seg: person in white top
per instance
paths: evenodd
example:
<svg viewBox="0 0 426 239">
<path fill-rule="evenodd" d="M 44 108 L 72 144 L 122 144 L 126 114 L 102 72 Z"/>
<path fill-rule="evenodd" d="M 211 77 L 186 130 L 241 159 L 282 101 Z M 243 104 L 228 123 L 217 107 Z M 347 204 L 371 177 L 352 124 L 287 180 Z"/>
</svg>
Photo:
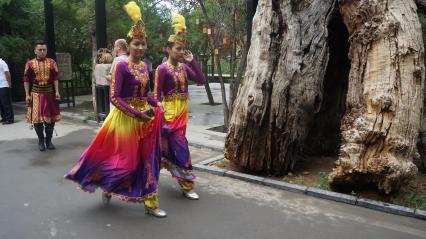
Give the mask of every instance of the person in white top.
<svg viewBox="0 0 426 239">
<path fill-rule="evenodd" d="M 127 43 L 125 39 L 117 39 L 114 44 L 114 51 L 115 51 L 117 55 L 114 59 L 111 65 L 111 67 L 109 73 L 106 77 L 107 81 L 109 85 L 111 84 L 112 74 L 113 69 L 117 63 L 121 61 L 126 59 L 128 56 L 128 48 Z M 110 101 L 110 112 L 114 106 Z"/>
<path fill-rule="evenodd" d="M 0 58 L 0 102 L 1 120 L 2 124 L 10 124 L 14 123 L 14 116 L 13 109 L 11 101 L 11 95 L 10 91 L 11 85 L 11 77 L 8 66 L 4 60 Z"/>
</svg>

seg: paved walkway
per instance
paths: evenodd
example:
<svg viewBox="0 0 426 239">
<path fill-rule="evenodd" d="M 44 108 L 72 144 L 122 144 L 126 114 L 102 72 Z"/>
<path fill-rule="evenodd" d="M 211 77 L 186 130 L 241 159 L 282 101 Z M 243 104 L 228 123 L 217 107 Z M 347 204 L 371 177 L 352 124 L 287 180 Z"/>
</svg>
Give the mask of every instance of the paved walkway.
<svg viewBox="0 0 426 239">
<path fill-rule="evenodd" d="M 24 120 L 24 112 L 17 112 L 17 123 L 10 125 L 0 125 L 0 239 L 53 239 L 57 238 L 70 239 L 113 239 L 158 238 L 191 239 L 257 239 L 261 238 L 274 239 L 326 239 L 339 238 L 364 239 L 368 238 L 399 239 L 426 238 L 426 221 L 406 217 L 387 214 L 380 212 L 284 191 L 196 171 L 197 179 L 197 189 L 202 199 L 198 201 L 189 201 L 182 197 L 175 182 L 165 170 L 161 173 L 159 198 L 162 208 L 168 212 L 168 217 L 163 220 L 144 215 L 143 205 L 131 204 L 113 200 L 109 206 L 102 206 L 99 192 L 92 194 L 81 192 L 72 182 L 63 179 L 63 174 L 76 163 L 80 155 L 90 142 L 98 128 L 73 121 L 64 120 L 57 126 L 58 136 L 53 138 L 58 150 L 43 152 L 38 152 L 35 133 L 29 130 Z M 194 163 L 219 153 L 204 148 L 191 148 Z"/>
<path fill-rule="evenodd" d="M 175 183 L 166 171 L 162 171 L 160 182 L 160 203 L 170 216 L 165 219 L 157 219 L 144 215 L 142 206 L 115 201 L 108 207 L 102 206 L 99 193 L 92 195 L 75 190 L 75 185 L 63 179 L 62 175 L 77 161 L 81 153 L 90 142 L 99 127 L 65 119 L 80 117 L 82 121 L 91 111 L 91 96 L 81 96 L 76 98 L 77 108 L 61 109 L 65 118 L 56 128 L 58 134 L 54 139 L 58 150 L 41 153 L 37 149 L 36 140 L 34 131 L 30 131 L 24 120 L 24 103 L 15 103 L 17 111 L 17 123 L 5 126 L 0 125 L 0 203 L 0 239 L 45 238 L 178 238 L 187 239 L 234 238 L 239 239 L 262 238 L 275 239 L 290 238 L 314 239 L 325 238 L 382 238 L 391 239 L 426 238 L 426 221 L 384 213 L 354 206 L 315 198 L 301 194 L 292 193 L 197 171 L 197 190 L 201 196 L 201 201 L 188 201 L 181 196 Z M 203 87 L 190 86 L 191 97 L 190 104 L 190 119 L 187 132 L 193 163 L 222 154 L 224 134 L 209 129 L 223 124 L 222 105 L 207 106 L 207 98 Z M 216 102 L 221 100 L 219 84 L 211 84 Z"/>
<path fill-rule="evenodd" d="M 208 104 L 208 101 L 204 86 L 189 85 L 190 99 L 190 113 L 187 134 L 188 141 L 194 146 L 203 147 L 207 147 L 219 151 L 223 151 L 225 133 L 214 131 L 209 129 L 223 125 L 223 111 L 221 101 L 220 83 L 211 83 L 210 86 L 216 104 L 212 106 Z M 81 121 L 85 120 L 90 116 L 94 117 L 92 99 L 92 95 L 75 96 L 76 107 L 67 108 L 65 103 L 61 105 L 61 113 L 65 119 L 76 119 Z M 25 109 L 26 105 L 25 102 L 13 102 L 16 109 Z"/>
</svg>

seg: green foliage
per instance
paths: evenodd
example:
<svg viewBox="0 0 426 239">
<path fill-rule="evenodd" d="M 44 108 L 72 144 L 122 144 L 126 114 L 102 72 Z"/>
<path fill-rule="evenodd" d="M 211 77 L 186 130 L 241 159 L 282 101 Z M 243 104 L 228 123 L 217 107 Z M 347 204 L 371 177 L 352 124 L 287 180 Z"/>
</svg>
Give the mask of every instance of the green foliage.
<svg viewBox="0 0 426 239">
<path fill-rule="evenodd" d="M 90 64 L 92 40 L 91 39 L 91 30 L 94 23 L 94 0 L 53 0 L 52 3 L 54 8 L 55 40 L 57 52 L 67 52 L 71 53 L 74 66 L 79 66 L 83 64 Z"/>
<path fill-rule="evenodd" d="M 329 186 L 328 181 L 328 176 L 326 172 L 319 172 L 319 176 L 320 176 L 319 182 L 317 186 L 319 188 L 324 190 L 328 190 Z"/>
<path fill-rule="evenodd" d="M 165 2 L 172 6 L 174 11 L 178 12 L 185 16 L 188 28 L 187 37 L 191 43 L 189 47 L 196 56 L 208 49 L 207 53 L 211 54 L 212 41 L 206 46 L 207 39 L 202 30 L 206 22 L 197 0 L 169 0 L 165 1 L 151 0 L 137 0 L 138 4 L 141 8 L 143 18 L 148 36 L 148 50 L 145 56 L 157 64 L 164 56 L 162 50 L 171 32 L 170 22 L 171 10 L 164 5 Z M 44 0 L 0 0 L 0 57 L 17 62 L 23 62 L 33 57 L 33 53 L 31 43 L 37 39 L 44 39 L 45 34 L 44 17 Z M 95 0 L 52 0 L 53 7 L 56 47 L 56 52 L 71 52 L 74 66 L 90 65 L 92 53 L 92 36 L 95 23 Z M 133 23 L 122 8 L 130 0 L 106 0 L 107 26 L 107 39 L 110 47 L 112 48 L 114 41 L 119 38 L 125 38 L 129 29 Z M 222 34 L 226 31 L 230 40 L 231 36 L 232 1 L 218 0 L 205 0 L 204 3 L 206 7 L 209 19 Z M 245 1 L 237 0 L 238 13 L 236 37 L 241 48 L 245 32 Z M 225 59 L 229 59 L 229 47 L 223 47 L 219 45 Z M 228 64 L 224 63 L 224 73 L 228 73 L 229 69 Z M 199 25 L 195 24 L 199 18 Z"/>
<path fill-rule="evenodd" d="M 299 177 L 298 175 L 298 179 L 297 177 L 299 183 L 303 185 L 305 180 L 305 177 L 301 175 Z"/>
<path fill-rule="evenodd" d="M 220 51 L 222 56 L 222 73 L 227 74 L 230 72 L 229 63 L 231 53 L 230 40 L 232 37 L 232 4 L 236 1 L 237 14 L 236 21 L 236 27 L 235 38 L 237 42 L 237 54 L 242 52 L 246 30 L 245 26 L 246 22 L 246 1 L 242 0 L 228 1 L 230 0 L 203 0 L 203 2 L 207 12 L 208 19 L 219 32 L 219 39 L 217 47 Z M 187 33 L 187 37 L 192 43 L 190 47 L 191 51 L 196 55 L 204 52 L 211 59 L 212 49 L 214 46 L 213 36 L 208 43 L 207 39 L 207 35 L 203 33 L 203 26 L 208 27 L 207 21 L 197 0 L 171 0 L 172 4 L 180 13 L 184 15 L 187 21 L 187 25 L 188 29 Z M 226 46 L 222 45 L 222 41 L 225 31 L 228 38 L 228 45 Z M 199 19 L 199 25 L 196 24 L 196 19 Z"/>
<path fill-rule="evenodd" d="M 95 121 L 97 120 L 96 113 L 94 112 L 88 112 L 85 118 L 87 120 L 91 120 Z"/>
<path fill-rule="evenodd" d="M 155 63 L 161 63 L 161 61 L 164 56 L 162 48 L 165 46 L 169 35 L 171 13 L 169 9 L 162 7 L 159 5 L 154 5 L 149 2 L 156 2 L 154 1 L 139 1 L 140 5 L 142 9 L 142 15 L 146 25 L 146 29 L 148 37 L 148 50 L 145 56 Z M 128 28 L 126 32 L 127 35 Z"/>
<path fill-rule="evenodd" d="M 402 191 L 392 196 L 390 202 L 394 204 L 401 205 L 412 208 L 417 208 L 422 210 L 426 210 L 426 191 L 422 190 L 422 188 L 419 184 L 414 189 L 407 192 Z"/>
<path fill-rule="evenodd" d="M 30 0 L 19 0 L 7 1 L 2 0 L 0 3 L 0 57 L 18 62 L 22 62 L 33 56 L 31 42 L 35 39 L 41 38 L 45 34 L 39 30 L 43 23 L 39 20 L 40 14 L 38 11 L 34 10 L 35 7 L 40 6 L 40 1 Z"/>
<path fill-rule="evenodd" d="M 33 53 L 31 43 L 37 39 L 44 39 L 45 34 L 44 17 L 44 3 L 40 0 L 0 0 L 0 57 L 19 62 L 23 62 L 27 59 L 33 57 Z M 56 48 L 57 52 L 69 52 L 72 56 L 74 66 L 90 65 L 92 51 L 92 36 L 95 23 L 94 19 L 95 13 L 94 5 L 96 0 L 52 0 L 54 16 Z M 169 25 L 170 13 L 168 9 L 161 8 L 157 5 L 152 4 L 153 1 L 139 1 L 149 40 L 149 49 L 146 56 L 152 60 L 157 60 L 162 57 L 158 51 L 165 43 L 158 39 L 160 34 L 168 31 Z M 133 23 L 124 11 L 123 6 L 129 0 L 106 0 L 107 24 L 107 39 L 111 48 L 116 39 L 125 37 Z"/>
</svg>

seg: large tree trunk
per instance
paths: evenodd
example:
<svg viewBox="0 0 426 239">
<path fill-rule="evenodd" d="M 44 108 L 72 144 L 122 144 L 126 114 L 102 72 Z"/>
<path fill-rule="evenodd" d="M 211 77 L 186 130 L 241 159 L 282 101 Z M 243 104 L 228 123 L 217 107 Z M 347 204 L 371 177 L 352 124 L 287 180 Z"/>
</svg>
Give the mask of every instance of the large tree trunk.
<svg viewBox="0 0 426 239">
<path fill-rule="evenodd" d="M 260 0 L 254 20 L 252 42 L 248 57 L 245 79 L 236 99 L 225 144 L 225 157 L 252 171 L 277 174 L 291 170 L 301 152 L 306 153 L 308 149 L 323 153 L 331 148 L 315 150 L 316 144 L 326 141 L 320 138 L 331 129 L 338 131 L 332 134 L 331 144 L 339 154 L 336 169 L 328 176 L 332 186 L 376 184 L 378 188 L 388 193 L 399 188 L 413 178 L 417 171 L 412 159 L 417 157 L 416 140 L 423 110 L 424 71 L 424 54 L 420 25 L 416 13 L 416 6 L 414 0 L 359 0 L 339 0 L 340 14 L 336 13 L 333 0 L 276 1 Z"/>
<path fill-rule="evenodd" d="M 420 25 L 416 12 L 416 6 L 414 0 L 365 0 L 359 1 L 339 0 L 339 5 L 342 16 L 350 34 L 350 45 L 349 54 L 351 61 L 351 67 L 347 98 L 346 111 L 341 127 L 343 140 L 336 169 L 328 178 L 333 185 L 362 185 L 372 182 L 387 193 L 405 184 L 415 176 L 417 169 L 413 162 L 413 158 L 418 157 L 416 146 L 416 141 L 420 126 L 423 107 L 424 69 L 424 52 Z"/>
<path fill-rule="evenodd" d="M 308 0 L 300 1 L 286 0 L 282 1 L 260 0 L 253 21 L 253 31 L 244 82 L 238 94 L 225 143 L 225 157 L 238 164 L 253 171 L 277 174 L 291 170 L 314 121 L 314 115 L 320 110 L 322 99 L 322 87 L 329 55 L 327 43 L 328 32 L 327 28 L 329 20 L 334 8 L 334 0 Z"/>
</svg>

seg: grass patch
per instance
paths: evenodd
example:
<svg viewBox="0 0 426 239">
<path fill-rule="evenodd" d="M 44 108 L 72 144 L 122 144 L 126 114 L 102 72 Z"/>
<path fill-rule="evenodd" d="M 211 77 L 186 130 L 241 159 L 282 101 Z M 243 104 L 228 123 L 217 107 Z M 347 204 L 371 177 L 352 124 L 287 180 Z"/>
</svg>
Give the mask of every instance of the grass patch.
<svg viewBox="0 0 426 239">
<path fill-rule="evenodd" d="M 390 201 L 390 203 L 412 208 L 417 208 L 422 210 L 426 210 L 426 191 L 420 183 L 417 183 L 414 187 L 404 192 L 404 191 L 399 192 L 391 196 Z"/>
<path fill-rule="evenodd" d="M 404 189 L 397 193 L 391 194 L 385 194 L 377 189 L 374 185 L 370 185 L 363 188 L 352 189 L 345 193 L 357 197 L 361 197 L 412 208 L 417 208 L 422 210 L 426 210 L 426 172 L 420 171 L 416 178 L 416 180 Z M 324 190 L 332 191 L 329 186 L 328 179 L 328 175 L 332 170 L 335 159 L 326 157 L 322 158 L 318 158 L 311 161 L 301 162 L 298 164 L 299 168 L 296 168 L 294 171 L 280 177 L 260 175 L 267 178 L 310 187 L 315 187 Z M 237 165 L 225 159 L 224 159 L 210 163 L 212 165 L 229 170 L 251 174 L 246 170 L 241 168 Z"/>
<path fill-rule="evenodd" d="M 96 113 L 94 112 L 91 112 L 87 113 L 87 114 L 85 118 L 87 120 L 92 120 L 96 121 L 97 119 Z"/>
<path fill-rule="evenodd" d="M 320 176 L 319 181 L 317 187 L 324 190 L 328 190 L 329 189 L 328 178 L 328 174 L 325 172 L 319 172 L 319 178 Z"/>
</svg>

